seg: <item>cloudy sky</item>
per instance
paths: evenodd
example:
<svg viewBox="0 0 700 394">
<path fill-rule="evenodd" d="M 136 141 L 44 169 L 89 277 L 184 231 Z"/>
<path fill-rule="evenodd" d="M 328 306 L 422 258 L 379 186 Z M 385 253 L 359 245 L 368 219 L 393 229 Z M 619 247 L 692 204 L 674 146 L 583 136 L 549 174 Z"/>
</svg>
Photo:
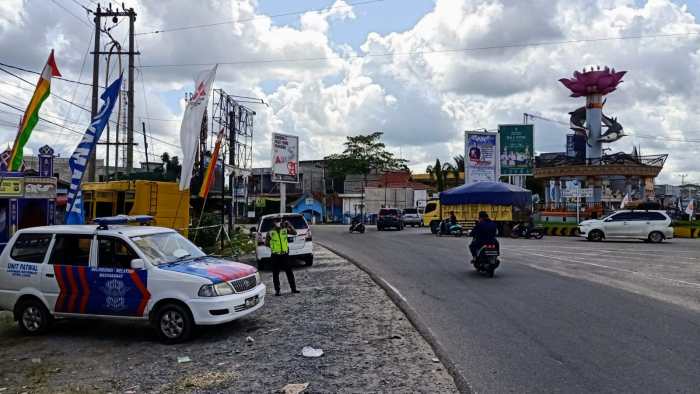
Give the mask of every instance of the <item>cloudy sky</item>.
<svg viewBox="0 0 700 394">
<path fill-rule="evenodd" d="M 167 0 L 125 1 L 136 10 L 136 45 L 141 52 L 135 81 L 136 123 L 144 122 L 152 138 L 148 150 L 179 155 L 178 130 L 184 107 L 184 92 L 193 90 L 192 75 L 216 63 L 220 64 L 215 86 L 233 94 L 260 98 L 270 105 L 247 104 L 256 111 L 254 149 L 255 166 L 268 166 L 271 132 L 295 133 L 301 137 L 301 159 L 316 159 L 341 150 L 345 136 L 381 130 L 391 151 L 409 160 L 413 171 L 421 171 L 437 157 L 446 160 L 463 151 L 463 130 L 476 128 L 495 129 L 498 124 L 522 122 L 524 112 L 538 115 L 554 121 L 535 120 L 537 152 L 563 151 L 569 112 L 583 104 L 583 99 L 572 99 L 557 80 L 593 63 L 628 71 L 619 90 L 608 96 L 605 113 L 617 117 L 630 135 L 608 147 L 629 152 L 634 144 L 645 154 L 671 153 L 659 183 L 680 183 L 680 173 L 688 174 L 686 181 L 700 182 L 700 113 L 700 1 L 696 0 L 424 0 L 302 0 L 293 2 L 278 0 Z M 91 83 L 92 61 L 88 54 L 93 29 L 83 7 L 95 8 L 94 0 L 0 0 L 0 63 L 40 71 L 51 48 L 55 49 L 57 63 L 65 78 Z M 28 145 L 28 153 L 49 142 L 63 155 L 70 155 L 89 120 L 88 113 L 60 99 L 90 106 L 90 87 L 54 79 L 51 98 L 42 107 L 42 116 L 70 130 L 41 121 Z M 13 140 L 20 113 L 7 105 L 25 108 L 33 86 L 0 71 L 0 120 L 0 146 L 4 148 Z M 115 40 L 126 43 L 126 21 L 109 31 Z M 34 83 L 36 75 L 0 66 Z M 114 58 L 110 78 L 118 73 L 118 62 Z M 137 147 L 137 160 L 144 158 L 141 145 Z"/>
</svg>

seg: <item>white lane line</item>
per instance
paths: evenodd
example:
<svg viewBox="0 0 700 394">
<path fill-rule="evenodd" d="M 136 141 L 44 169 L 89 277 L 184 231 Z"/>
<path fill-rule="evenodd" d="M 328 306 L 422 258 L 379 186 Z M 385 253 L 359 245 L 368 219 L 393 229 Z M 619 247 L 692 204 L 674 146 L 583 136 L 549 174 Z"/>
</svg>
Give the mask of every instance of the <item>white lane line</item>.
<svg viewBox="0 0 700 394">
<path fill-rule="evenodd" d="M 404 302 L 408 303 L 405 297 L 400 293 L 398 289 L 397 289 L 387 281 L 383 278 L 380 277 L 381 280 Z"/>
<path fill-rule="evenodd" d="M 595 252 L 608 255 L 620 255 L 628 257 L 639 256 L 646 258 L 648 258 L 656 253 L 661 257 L 665 255 L 658 250 L 657 251 L 639 252 L 624 250 L 620 251 L 600 249 L 595 249 Z M 563 248 L 559 249 L 554 249 L 534 248 L 530 247 L 528 248 L 520 248 L 520 250 L 529 251 L 538 251 L 536 252 L 544 251 L 575 255 L 586 255 L 590 256 L 592 249 L 571 249 L 577 251 L 575 252 L 570 251 Z M 693 257 L 673 256 L 675 261 L 682 260 L 698 260 L 698 257 Z M 688 262 L 684 264 L 697 264 L 692 262 Z"/>
<path fill-rule="evenodd" d="M 526 252 L 526 253 L 537 256 L 561 261 L 566 262 L 571 262 L 602 268 L 643 276 L 651 279 L 664 280 L 676 283 L 700 288 L 700 283 L 691 282 L 685 281 L 654 275 L 645 274 L 640 272 L 617 267 L 613 267 L 600 264 L 592 263 L 571 258 L 566 259 L 537 253 L 530 252 Z"/>
</svg>

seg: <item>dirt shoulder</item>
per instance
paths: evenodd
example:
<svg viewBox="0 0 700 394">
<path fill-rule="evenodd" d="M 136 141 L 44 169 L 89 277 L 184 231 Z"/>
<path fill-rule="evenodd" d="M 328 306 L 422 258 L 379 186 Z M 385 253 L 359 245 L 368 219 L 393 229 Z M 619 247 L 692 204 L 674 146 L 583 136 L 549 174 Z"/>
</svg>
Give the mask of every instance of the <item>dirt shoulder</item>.
<svg viewBox="0 0 700 394">
<path fill-rule="evenodd" d="M 317 246 L 315 266 L 294 271 L 301 294 L 290 294 L 282 273 L 283 297 L 273 297 L 270 271 L 262 273 L 269 290 L 265 307 L 252 315 L 225 325 L 199 329 L 196 337 L 188 343 L 170 346 L 160 344 L 145 324 L 108 321 L 67 320 L 58 322 L 47 335 L 35 338 L 23 337 L 7 313 L 0 314 L 0 387 L 3 393 L 68 392 L 276 392 L 288 383 L 309 383 L 306 392 L 458 392 L 453 381 L 430 347 L 387 296 L 367 275 L 345 260 Z M 318 358 L 304 358 L 300 352 L 305 345 L 323 349 L 324 355 Z M 190 361 L 178 363 L 178 357 L 188 357 Z"/>
</svg>

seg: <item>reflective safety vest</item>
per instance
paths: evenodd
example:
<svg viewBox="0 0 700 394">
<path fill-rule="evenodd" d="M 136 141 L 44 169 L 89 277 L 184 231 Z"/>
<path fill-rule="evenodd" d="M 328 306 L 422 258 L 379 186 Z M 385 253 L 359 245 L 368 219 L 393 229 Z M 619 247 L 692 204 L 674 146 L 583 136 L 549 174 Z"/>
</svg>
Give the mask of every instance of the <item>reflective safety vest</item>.
<svg viewBox="0 0 700 394">
<path fill-rule="evenodd" d="M 273 254 L 279 254 L 288 253 L 289 250 L 288 245 L 287 231 L 284 227 L 278 231 L 274 229 L 270 231 L 270 249 Z"/>
</svg>

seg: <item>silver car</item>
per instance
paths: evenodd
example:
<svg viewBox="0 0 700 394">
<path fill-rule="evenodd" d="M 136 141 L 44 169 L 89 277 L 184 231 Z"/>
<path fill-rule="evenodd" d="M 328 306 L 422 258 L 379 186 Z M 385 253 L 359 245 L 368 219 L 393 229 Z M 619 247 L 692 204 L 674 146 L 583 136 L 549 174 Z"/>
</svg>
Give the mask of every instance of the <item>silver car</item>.
<svg viewBox="0 0 700 394">
<path fill-rule="evenodd" d="M 418 226 L 422 226 L 422 218 L 417 208 L 408 208 L 403 210 L 403 220 L 405 225 L 409 225 L 413 227 Z"/>
</svg>

